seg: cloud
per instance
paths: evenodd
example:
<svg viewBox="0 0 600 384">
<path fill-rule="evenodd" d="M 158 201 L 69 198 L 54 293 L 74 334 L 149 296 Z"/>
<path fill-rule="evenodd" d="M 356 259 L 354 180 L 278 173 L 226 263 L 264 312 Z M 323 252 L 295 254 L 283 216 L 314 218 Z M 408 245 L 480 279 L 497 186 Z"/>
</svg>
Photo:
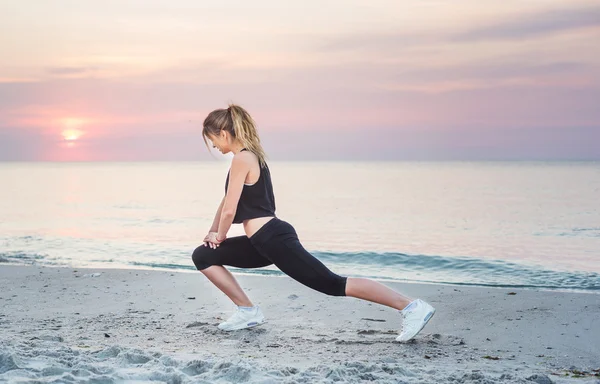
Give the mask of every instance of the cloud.
<svg viewBox="0 0 600 384">
<path fill-rule="evenodd" d="M 97 70 L 95 68 L 79 67 L 53 67 L 47 69 L 47 72 L 53 75 L 81 75 L 88 74 Z"/>
<path fill-rule="evenodd" d="M 442 28 L 431 29 L 426 31 L 404 31 L 370 32 L 357 34 L 353 33 L 331 38 L 326 38 L 324 43 L 319 43 L 315 49 L 320 52 L 360 51 L 395 56 L 399 53 L 407 54 L 415 49 L 439 48 L 450 43 L 467 43 L 481 41 L 517 40 L 542 36 L 586 28 L 600 27 L 600 6 L 588 6 L 586 7 L 543 10 L 526 14 L 517 14 L 510 16 L 503 15 L 499 21 L 493 22 L 483 22 L 480 27 L 465 26 L 458 30 L 450 30 Z"/>
<path fill-rule="evenodd" d="M 259 119 L 261 126 L 271 130 L 294 130 L 349 129 L 366 125 L 385 127 L 418 123 L 437 125 L 461 121 L 468 126 L 472 118 L 480 118 L 478 109 L 493 102 L 498 106 L 486 112 L 505 124 L 511 115 L 516 122 L 519 116 L 535 123 L 554 121 L 566 124 L 600 121 L 598 108 L 592 107 L 600 92 L 600 78 L 596 69 L 568 61 L 544 64 L 498 63 L 472 64 L 466 67 L 458 66 L 402 70 L 390 65 L 359 64 L 337 67 L 326 67 L 295 71 L 287 70 L 274 74 L 278 81 L 253 84 L 152 83 L 150 76 L 146 82 L 104 81 L 85 79 L 65 79 L 42 83 L 0 84 L 0 121 L 9 119 L 42 121 L 49 118 L 89 118 L 106 122 L 106 131 L 126 127 L 130 130 L 146 130 L 152 123 L 159 130 L 192 121 L 199 125 L 208 112 L 231 101 L 246 105 Z M 452 85 L 444 92 L 426 92 L 446 83 Z M 575 76 L 581 77 L 586 83 L 570 83 Z M 588 73 L 596 73 L 595 81 L 588 81 Z M 14 120 L 6 122 L 15 127 Z M 580 107 L 568 107 L 574 103 Z"/>
<path fill-rule="evenodd" d="M 380 52 L 385 49 L 394 48 L 399 49 L 425 45 L 436 44 L 444 41 L 444 35 L 436 32 L 373 32 L 371 33 L 351 34 L 334 38 L 329 38 L 328 41 L 319 44 L 316 48 L 319 52 L 338 51 L 359 50 Z"/>
<path fill-rule="evenodd" d="M 151 75 L 146 81 L 65 79 L 36 83 L 0 84 L 0 133 L 4 130 L 1 149 L 13 157 L 38 159 L 41 152 L 49 156 L 71 156 L 79 150 L 80 158 L 127 160 L 193 159 L 205 152 L 200 134 L 202 120 L 211 109 L 225 106 L 227 101 L 241 103 L 255 117 L 265 144 L 275 159 L 384 159 L 458 157 L 484 156 L 486 145 L 497 157 L 527 153 L 517 141 L 495 148 L 502 140 L 501 132 L 537 126 L 539 142 L 549 138 L 543 148 L 556 148 L 557 154 L 577 156 L 591 151 L 585 144 L 596 137 L 584 132 L 574 132 L 584 138 L 569 149 L 560 149 L 560 143 L 573 139 L 568 129 L 579 126 L 598 127 L 600 114 L 596 101 L 600 92 L 600 82 L 583 85 L 544 83 L 535 86 L 511 81 L 515 79 L 536 79 L 540 76 L 568 80 L 573 76 L 585 76 L 594 67 L 566 60 L 546 63 L 488 62 L 430 68 L 398 68 L 392 65 L 366 62 L 340 66 L 271 70 L 276 81 L 252 84 L 163 82 L 153 84 Z M 86 132 L 79 146 L 71 147 L 69 152 L 36 136 L 22 136 L 18 131 L 28 126 L 30 132 L 51 135 L 52 140 L 60 140 L 61 126 L 54 123 L 64 118 L 90 119 L 95 122 L 81 129 Z M 434 93 L 409 91 L 406 87 L 435 87 L 446 81 L 455 83 L 450 92 Z M 543 128 L 561 128 L 560 133 L 548 137 Z M 377 88 L 377 84 L 404 87 L 396 89 Z M 534 128 L 526 141 L 535 145 Z M 481 88 L 459 88 L 474 83 Z M 243 75 L 243 69 L 236 69 L 238 77 Z M 473 146 L 464 146 L 468 137 Z M 54 152 L 43 152 L 44 148 L 53 148 Z M 539 156 L 550 152 L 541 149 Z"/>
<path fill-rule="evenodd" d="M 555 33 L 592 27 L 600 27 L 600 7 L 596 6 L 589 7 L 558 9 L 541 11 L 525 15 L 517 15 L 512 19 L 507 19 L 492 25 L 488 25 L 473 29 L 454 35 L 450 40 L 457 41 L 496 40 L 510 40 L 541 36 Z"/>
<path fill-rule="evenodd" d="M 430 93 L 440 93 L 484 89 L 488 88 L 498 89 L 517 86 L 542 87 L 556 86 L 600 88 L 600 67 L 576 62 L 552 62 L 541 64 L 533 64 L 526 61 L 513 60 L 502 63 L 497 61 L 470 64 L 401 70 L 392 75 L 387 75 L 388 79 L 380 83 L 379 87 L 383 89 Z"/>
<path fill-rule="evenodd" d="M 572 73 L 580 73 L 587 69 L 593 68 L 583 63 L 565 61 L 540 64 L 533 64 L 525 62 L 513 61 L 511 62 L 482 62 L 475 64 L 458 65 L 432 68 L 418 69 L 407 71 L 402 73 L 402 77 L 408 79 L 428 81 L 471 79 L 489 79 L 508 78 L 531 77 Z"/>
</svg>

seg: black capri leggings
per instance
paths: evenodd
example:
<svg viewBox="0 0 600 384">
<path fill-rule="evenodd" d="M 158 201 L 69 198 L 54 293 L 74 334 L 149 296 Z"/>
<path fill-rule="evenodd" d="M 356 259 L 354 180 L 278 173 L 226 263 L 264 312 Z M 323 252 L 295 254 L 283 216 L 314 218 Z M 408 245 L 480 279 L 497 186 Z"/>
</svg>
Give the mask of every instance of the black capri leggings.
<svg viewBox="0 0 600 384">
<path fill-rule="evenodd" d="M 291 224 L 274 217 L 249 238 L 245 236 L 239 236 L 226 239 L 220 246 L 215 249 L 202 245 L 196 248 L 192 256 L 193 261 L 197 269 L 201 270 L 214 265 L 227 265 L 242 268 L 259 268 L 274 264 L 283 272 L 299 282 L 313 289 L 331 296 L 345 296 L 345 290 L 347 278 L 338 275 L 329 270 L 325 265 L 304 249 L 299 240 L 296 232 Z"/>
</svg>

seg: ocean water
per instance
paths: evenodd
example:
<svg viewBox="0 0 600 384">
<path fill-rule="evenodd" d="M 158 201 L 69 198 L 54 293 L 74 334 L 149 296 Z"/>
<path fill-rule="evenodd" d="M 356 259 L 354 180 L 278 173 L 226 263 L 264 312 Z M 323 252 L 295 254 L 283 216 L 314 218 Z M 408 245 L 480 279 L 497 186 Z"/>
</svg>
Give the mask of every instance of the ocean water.
<svg viewBox="0 0 600 384">
<path fill-rule="evenodd" d="M 389 280 L 489 286 L 577 290 L 600 292 L 600 162 L 269 162 L 273 179 L 278 216 L 295 226 L 303 246 L 335 272 L 343 275 L 372 277 Z M 206 162 L 78 163 L 0 163 L 0 268 L 7 263 L 83 267 L 176 269 L 196 273 L 190 254 L 201 242 L 211 224 L 223 193 L 229 161 Z M 281 275 L 275 266 L 254 270 L 230 268 L 235 272 Z M 228 236 L 243 235 L 241 225 L 234 225 Z"/>
</svg>

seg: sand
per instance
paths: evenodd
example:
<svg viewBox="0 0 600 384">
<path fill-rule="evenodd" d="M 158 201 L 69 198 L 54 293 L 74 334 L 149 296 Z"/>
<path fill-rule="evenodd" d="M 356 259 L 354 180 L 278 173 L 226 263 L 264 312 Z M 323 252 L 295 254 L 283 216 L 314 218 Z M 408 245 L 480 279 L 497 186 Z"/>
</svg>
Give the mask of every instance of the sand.
<svg viewBox="0 0 600 384">
<path fill-rule="evenodd" d="M 261 307 L 267 319 L 265 325 L 233 332 L 221 332 L 216 325 L 233 313 L 234 305 L 200 273 L 150 270 L 81 269 L 10 265 L 1 263 L 0 271 L 0 382 L 105 383 L 134 383 L 157 382 L 180 383 L 320 383 L 343 382 L 418 383 L 600 383 L 600 294 L 389 282 L 385 284 L 411 297 L 421 297 L 436 307 L 436 315 L 422 332 L 408 344 L 394 341 L 402 322 L 397 310 L 352 298 L 327 296 L 303 286 L 290 278 L 236 274 L 252 300 Z"/>
</svg>

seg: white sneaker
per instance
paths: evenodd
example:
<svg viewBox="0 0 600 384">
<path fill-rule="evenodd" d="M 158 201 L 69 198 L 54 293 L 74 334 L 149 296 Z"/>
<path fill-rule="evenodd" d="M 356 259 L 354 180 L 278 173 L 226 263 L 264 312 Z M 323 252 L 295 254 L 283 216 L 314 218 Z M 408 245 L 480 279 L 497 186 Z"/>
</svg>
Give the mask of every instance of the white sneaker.
<svg viewBox="0 0 600 384">
<path fill-rule="evenodd" d="M 416 299 L 409 304 L 406 308 L 401 311 L 403 318 L 403 326 L 402 331 L 396 340 L 402 342 L 410 340 L 419 333 L 433 316 L 435 314 L 435 310 L 432 306 L 420 299 Z"/>
<path fill-rule="evenodd" d="M 255 326 L 264 323 L 264 316 L 262 312 L 258 306 L 254 306 L 252 310 L 243 310 L 239 308 L 236 311 L 230 318 L 223 322 L 218 325 L 218 328 L 225 331 L 230 331 L 243 329 Z"/>
</svg>

